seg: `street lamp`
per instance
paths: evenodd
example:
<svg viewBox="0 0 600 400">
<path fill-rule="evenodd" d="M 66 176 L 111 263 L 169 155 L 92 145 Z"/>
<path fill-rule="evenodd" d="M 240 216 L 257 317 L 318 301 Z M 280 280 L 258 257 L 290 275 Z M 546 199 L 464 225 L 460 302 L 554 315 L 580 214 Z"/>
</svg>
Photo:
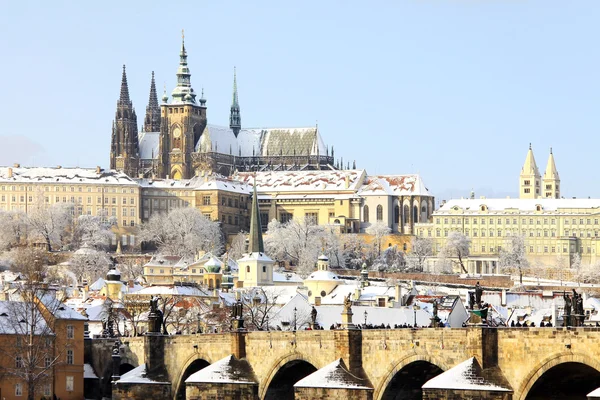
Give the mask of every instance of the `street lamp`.
<svg viewBox="0 0 600 400">
<path fill-rule="evenodd" d="M 197 329 L 196 333 L 200 333 L 200 322 L 201 314 L 199 313 L 197 313 Z"/>
<path fill-rule="evenodd" d="M 367 321 L 368 313 L 365 309 L 364 316 L 364 324 L 366 327 Z"/>
<path fill-rule="evenodd" d="M 294 307 L 294 333 L 297 329 L 297 309 L 298 308 Z"/>
<path fill-rule="evenodd" d="M 416 328 L 417 328 L 417 323 L 416 314 L 417 314 L 415 306 L 413 306 L 414 318 L 414 323 L 413 327 Z"/>
</svg>

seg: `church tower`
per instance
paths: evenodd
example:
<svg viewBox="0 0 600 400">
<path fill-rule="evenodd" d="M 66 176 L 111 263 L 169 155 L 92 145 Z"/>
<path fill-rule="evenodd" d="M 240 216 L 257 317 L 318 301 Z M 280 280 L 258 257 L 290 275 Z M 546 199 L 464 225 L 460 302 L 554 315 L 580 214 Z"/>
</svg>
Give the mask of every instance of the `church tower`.
<svg viewBox="0 0 600 400">
<path fill-rule="evenodd" d="M 196 94 L 191 86 L 191 74 L 187 64 L 187 53 L 185 48 L 184 37 L 182 33 L 182 43 L 180 53 L 180 61 L 177 73 L 177 85 L 172 92 L 172 99 L 170 104 L 165 94 L 161 108 L 161 119 L 159 145 L 159 176 L 163 178 L 169 177 L 176 180 L 193 178 L 194 174 L 192 155 L 195 151 L 195 147 L 207 124 L 205 98 L 200 99 L 200 106 L 196 101 Z"/>
<path fill-rule="evenodd" d="M 520 181 L 519 198 L 524 199 L 533 199 L 541 197 L 541 177 L 538 168 L 536 164 L 531 145 L 530 143 L 528 152 L 520 176 Z"/>
<path fill-rule="evenodd" d="M 560 199 L 560 180 L 558 172 L 555 163 L 553 155 L 552 148 L 550 148 L 550 153 L 542 183 L 543 183 L 543 192 L 545 198 L 551 198 Z"/>
<path fill-rule="evenodd" d="M 115 169 L 133 177 L 137 176 L 139 164 L 139 146 L 138 141 L 137 118 L 135 111 L 130 100 L 125 65 L 123 65 L 122 79 L 119 99 L 117 103 L 117 109 L 115 119 L 113 122 L 111 142 L 110 165 L 110 169 Z"/>
<path fill-rule="evenodd" d="M 244 255 L 242 259 L 237 260 L 239 267 L 238 280 L 243 282 L 243 287 L 269 286 L 273 284 L 273 269 L 274 261 L 264 253 L 264 245 L 261 228 L 259 207 L 257 198 L 256 183 L 256 179 L 254 179 L 254 185 L 253 194 L 248 249 L 248 253 Z"/>
<path fill-rule="evenodd" d="M 237 137 L 241 129 L 241 121 L 240 108 L 238 98 L 237 86 L 236 77 L 236 70 L 234 66 L 233 96 L 232 104 L 230 110 L 230 128 L 235 133 L 233 134 Z"/>
<path fill-rule="evenodd" d="M 155 83 L 154 71 L 152 71 L 151 85 L 150 89 L 149 102 L 146 108 L 146 113 L 144 121 L 143 132 L 159 132 L 160 130 L 161 110 L 158 101 Z"/>
</svg>

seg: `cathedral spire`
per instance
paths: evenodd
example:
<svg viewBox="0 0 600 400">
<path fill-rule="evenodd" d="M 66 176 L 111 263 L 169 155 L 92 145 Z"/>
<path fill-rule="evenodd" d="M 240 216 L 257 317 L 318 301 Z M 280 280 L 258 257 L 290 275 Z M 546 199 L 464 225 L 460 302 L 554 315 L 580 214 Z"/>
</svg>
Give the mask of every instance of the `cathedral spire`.
<svg viewBox="0 0 600 400">
<path fill-rule="evenodd" d="M 238 98 L 237 84 L 236 73 L 236 69 L 234 66 L 233 94 L 232 104 L 230 110 L 230 128 L 235 133 L 233 134 L 237 137 L 240 131 L 241 127 L 241 123 L 240 108 Z"/>
<path fill-rule="evenodd" d="M 552 148 L 550 148 L 550 152 L 544 176 L 543 177 L 543 189 L 544 197 L 549 198 L 560 198 L 560 178 L 556 167 L 554 158 Z"/>
<path fill-rule="evenodd" d="M 257 197 L 257 192 L 256 188 L 257 184 L 256 175 L 254 175 L 253 190 L 252 205 L 250 226 L 248 254 L 257 253 L 264 253 L 264 247 L 261 226 L 259 208 Z"/>
<path fill-rule="evenodd" d="M 191 86 L 191 75 L 187 61 L 187 53 L 185 47 L 185 41 L 184 32 L 182 29 L 182 41 L 180 53 L 180 61 L 177 73 L 177 85 L 172 92 L 173 102 L 176 103 L 190 103 L 195 104 L 195 99 L 196 95 Z"/>
<path fill-rule="evenodd" d="M 119 102 L 122 104 L 128 104 L 130 101 L 128 86 L 126 71 L 126 67 L 127 66 L 123 65 L 122 77 L 120 95 Z"/>
<path fill-rule="evenodd" d="M 540 197 L 541 193 L 541 177 L 534 156 L 530 142 L 526 159 L 523 165 L 519 180 L 520 181 L 519 198 L 525 198 L 534 199 Z"/>
<path fill-rule="evenodd" d="M 152 71 L 151 83 L 148 106 L 146 108 L 146 115 L 145 115 L 143 131 L 146 132 L 160 132 L 160 107 L 158 101 L 155 83 L 154 71 Z"/>
</svg>

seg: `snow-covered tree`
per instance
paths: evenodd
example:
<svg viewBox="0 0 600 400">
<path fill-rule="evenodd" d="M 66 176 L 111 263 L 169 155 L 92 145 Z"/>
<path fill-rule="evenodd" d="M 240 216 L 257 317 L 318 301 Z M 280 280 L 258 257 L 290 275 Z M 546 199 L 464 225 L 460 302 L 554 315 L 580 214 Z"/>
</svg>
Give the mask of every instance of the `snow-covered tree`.
<svg viewBox="0 0 600 400">
<path fill-rule="evenodd" d="M 75 225 L 73 235 L 73 248 L 77 249 L 86 244 L 91 247 L 98 249 L 107 249 L 110 244 L 111 238 L 112 236 L 111 227 L 117 223 L 115 217 L 108 218 L 105 211 L 96 216 L 88 215 L 80 215 L 75 221 Z"/>
<path fill-rule="evenodd" d="M 465 258 L 469 257 L 470 251 L 471 239 L 460 232 L 452 231 L 447 238 L 445 246 L 441 249 L 442 256 L 446 259 L 451 260 L 455 264 L 459 265 L 463 273 L 468 273 L 468 271 L 464 264 Z"/>
<path fill-rule="evenodd" d="M 410 252 L 406 256 L 406 261 L 408 269 L 412 271 L 423 271 L 426 258 L 433 255 L 433 248 L 434 244 L 432 239 L 416 236 L 411 239 L 411 248 Z"/>
<path fill-rule="evenodd" d="M 521 235 L 509 236 L 507 245 L 501 250 L 499 260 L 499 265 L 502 270 L 509 271 L 515 271 L 519 274 L 520 284 L 522 285 L 522 280 L 523 274 L 530 266 L 526 256 L 525 238 Z"/>
<path fill-rule="evenodd" d="M 32 207 L 27 215 L 27 219 L 28 225 L 32 233 L 37 236 L 45 242 L 48 251 L 52 251 L 53 248 L 62 244 L 66 241 L 67 230 L 72 224 L 73 203 L 56 203 L 48 207 L 39 199 Z"/>
<path fill-rule="evenodd" d="M 187 207 L 185 208 L 177 208 L 166 214 L 154 214 L 147 223 L 142 226 L 141 235 L 142 240 L 155 243 L 160 253 L 180 256 L 191 261 L 200 250 L 220 255 L 223 249 L 222 236 L 218 222 L 211 221 L 195 208 Z"/>
<path fill-rule="evenodd" d="M 385 222 L 381 221 L 377 221 L 369 226 L 366 230 L 366 233 L 373 236 L 375 246 L 377 253 L 376 255 L 377 257 L 381 255 L 381 245 L 384 237 L 390 234 L 391 230 Z"/>
<path fill-rule="evenodd" d="M 251 288 L 240 292 L 240 300 L 242 303 L 242 307 L 246 328 L 249 330 L 268 330 L 269 319 L 273 317 L 277 309 L 279 309 L 278 302 L 279 297 L 283 295 L 283 291 L 272 290 L 266 291 L 263 287 Z"/>
<path fill-rule="evenodd" d="M 356 234 L 344 234 L 341 238 L 342 256 L 345 261 L 345 267 L 353 269 L 361 269 L 362 265 L 365 261 L 365 247 L 366 245 L 362 237 Z"/>
<path fill-rule="evenodd" d="M 238 234 L 233 237 L 232 242 L 230 246 L 228 251 L 228 255 L 229 259 L 233 260 L 237 260 L 241 258 L 246 251 L 246 239 L 247 235 L 243 232 L 239 232 Z"/>
<path fill-rule="evenodd" d="M 0 211 L 0 250 L 7 250 L 14 246 L 19 244 L 22 238 L 26 236 L 27 217 L 22 211 Z"/>
<path fill-rule="evenodd" d="M 405 260 L 404 253 L 397 248 L 397 246 L 389 246 L 382 252 L 380 256 L 376 258 L 370 268 L 375 271 L 386 272 L 392 272 L 403 271 L 405 267 Z"/>
<path fill-rule="evenodd" d="M 105 251 L 99 250 L 89 247 L 85 247 L 78 250 L 74 253 L 69 261 L 69 269 L 76 277 L 80 284 L 85 279 L 90 283 L 95 282 L 98 278 L 103 277 L 112 266 L 112 262 L 109 256 Z"/>
<path fill-rule="evenodd" d="M 300 276 L 305 277 L 309 275 L 314 269 L 318 256 L 326 246 L 326 236 L 324 227 L 316 225 L 312 218 L 305 218 L 300 221 L 293 219 L 284 224 L 274 220 L 269 223 L 265 244 L 267 253 L 278 260 L 285 260 L 296 266 L 296 271 Z"/>
</svg>

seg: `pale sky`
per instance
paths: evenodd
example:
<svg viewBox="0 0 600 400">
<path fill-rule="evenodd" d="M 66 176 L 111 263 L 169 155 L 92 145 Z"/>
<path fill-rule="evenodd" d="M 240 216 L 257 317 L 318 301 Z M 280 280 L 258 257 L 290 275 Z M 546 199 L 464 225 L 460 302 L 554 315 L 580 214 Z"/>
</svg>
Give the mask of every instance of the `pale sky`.
<svg viewBox="0 0 600 400">
<path fill-rule="evenodd" d="M 0 164 L 84 166 L 108 166 L 111 126 L 119 93 L 122 64 L 126 64 L 131 98 L 138 114 L 140 129 L 148 98 L 151 71 L 155 71 L 160 98 L 164 83 L 169 94 L 174 87 L 181 33 L 184 28 L 194 90 L 205 89 L 209 123 L 227 125 L 231 95 L 233 69 L 236 65 L 243 127 L 285 127 L 318 125 L 325 142 L 335 147 L 335 156 L 354 161 L 371 174 L 399 174 L 419 172 L 437 199 L 467 196 L 473 187 L 477 196 L 517 196 L 518 176 L 531 141 L 542 175 L 552 146 L 565 197 L 600 197 L 595 161 L 600 147 L 600 44 L 600 0 L 425 0 L 403 1 L 311 1 L 296 2 L 280 1 L 188 1 L 166 2 L 142 1 L 4 1 L 0 3 L 0 74 L 3 94 L 0 98 Z"/>
</svg>

